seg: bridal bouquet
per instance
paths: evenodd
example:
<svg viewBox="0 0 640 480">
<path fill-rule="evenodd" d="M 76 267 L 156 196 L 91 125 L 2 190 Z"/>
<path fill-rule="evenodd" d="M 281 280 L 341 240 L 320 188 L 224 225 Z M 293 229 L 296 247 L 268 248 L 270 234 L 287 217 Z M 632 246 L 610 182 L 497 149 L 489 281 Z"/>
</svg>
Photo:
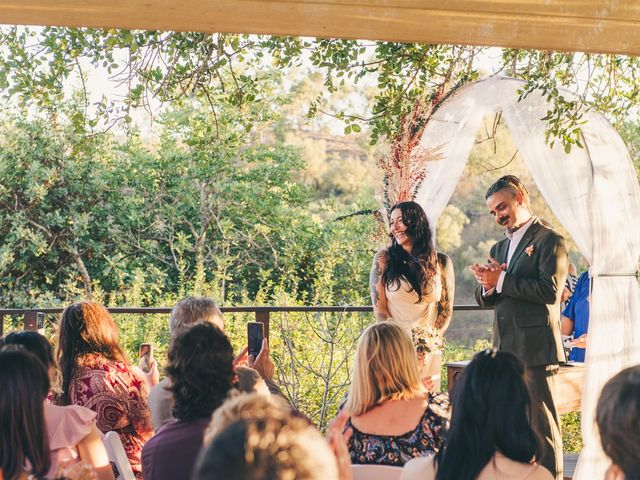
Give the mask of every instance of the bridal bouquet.
<svg viewBox="0 0 640 480">
<path fill-rule="evenodd" d="M 431 326 L 425 325 L 418 325 L 412 328 L 411 333 L 412 340 L 417 353 L 422 354 L 431 353 L 441 351 L 444 347 L 444 338 L 441 332 L 437 329 Z"/>
</svg>

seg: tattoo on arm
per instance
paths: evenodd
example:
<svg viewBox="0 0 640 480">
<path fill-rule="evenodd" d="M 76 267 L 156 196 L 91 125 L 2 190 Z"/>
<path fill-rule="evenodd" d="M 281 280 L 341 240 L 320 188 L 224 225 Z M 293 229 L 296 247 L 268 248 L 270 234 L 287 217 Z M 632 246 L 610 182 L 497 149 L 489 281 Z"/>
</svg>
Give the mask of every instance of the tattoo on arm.
<svg viewBox="0 0 640 480">
<path fill-rule="evenodd" d="M 371 270 L 370 277 L 370 288 L 374 308 L 378 303 L 380 296 L 377 286 L 382 274 L 378 258 L 377 259 L 377 255 L 374 259 L 374 263 Z"/>
</svg>

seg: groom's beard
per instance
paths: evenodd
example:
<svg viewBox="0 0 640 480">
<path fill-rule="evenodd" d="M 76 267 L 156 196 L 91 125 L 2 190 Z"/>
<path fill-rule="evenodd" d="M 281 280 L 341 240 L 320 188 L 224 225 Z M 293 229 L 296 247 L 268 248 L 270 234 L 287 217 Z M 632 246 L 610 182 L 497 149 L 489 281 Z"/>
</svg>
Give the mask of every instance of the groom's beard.
<svg viewBox="0 0 640 480">
<path fill-rule="evenodd" d="M 513 227 L 508 227 L 505 229 L 508 234 L 511 235 L 514 233 L 530 221 L 532 217 L 530 216 L 529 218 L 522 222 L 518 225 L 514 225 Z"/>
</svg>

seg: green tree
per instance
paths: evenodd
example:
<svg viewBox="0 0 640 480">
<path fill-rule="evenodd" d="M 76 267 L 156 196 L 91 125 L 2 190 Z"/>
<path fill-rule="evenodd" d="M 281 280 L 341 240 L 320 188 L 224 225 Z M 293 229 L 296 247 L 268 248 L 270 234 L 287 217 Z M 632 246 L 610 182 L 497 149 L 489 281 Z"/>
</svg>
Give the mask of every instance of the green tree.
<svg viewBox="0 0 640 480">
<path fill-rule="evenodd" d="M 396 135 L 401 117 L 412 108 L 417 98 L 429 96 L 444 84 L 459 85 L 478 77 L 482 49 L 472 47 L 329 39 L 308 40 L 299 38 L 181 32 L 138 31 L 55 27 L 4 27 L 0 34 L 0 42 L 6 54 L 0 58 L 0 83 L 8 97 L 18 97 L 22 103 L 51 108 L 64 96 L 64 83 L 72 79 L 84 86 L 88 67 L 103 71 L 126 89 L 124 99 L 104 98 L 94 106 L 95 115 L 75 118 L 76 122 L 85 122 L 87 130 L 105 128 L 122 119 L 127 120 L 133 107 L 154 108 L 154 101 L 172 101 L 194 95 L 206 100 L 214 111 L 217 92 L 223 92 L 231 104 L 240 107 L 264 100 L 274 93 L 263 82 L 263 72 L 273 66 L 281 70 L 299 66 L 309 61 L 323 74 L 327 95 L 321 93 L 310 102 L 309 116 L 324 111 L 344 121 L 346 133 L 360 132 L 363 125 L 369 125 L 372 143 Z M 537 89 L 548 99 L 548 142 L 558 141 L 566 148 L 580 144 L 580 127 L 586 110 L 597 109 L 617 123 L 624 120 L 637 104 L 640 93 L 638 58 L 612 55 L 545 52 L 504 49 L 501 72 L 524 79 L 522 97 Z M 375 88 L 372 105 L 364 111 L 326 111 L 326 96 L 353 86 L 357 89 Z M 574 100 L 566 94 L 567 88 L 577 95 Z"/>
<path fill-rule="evenodd" d="M 105 203 L 109 196 L 108 168 L 104 159 L 108 148 L 105 138 L 91 137 L 80 137 L 72 130 L 38 119 L 30 121 L 12 116 L 1 123 L 0 162 L 0 236 L 3 240 L 0 249 L 0 290 L 4 301 L 17 305 L 26 305 L 30 299 L 49 293 L 51 301 L 65 288 L 79 288 L 84 295 L 91 296 L 92 290 L 93 271 L 90 265 L 93 258 L 101 256 L 111 245 L 103 225 Z"/>
</svg>

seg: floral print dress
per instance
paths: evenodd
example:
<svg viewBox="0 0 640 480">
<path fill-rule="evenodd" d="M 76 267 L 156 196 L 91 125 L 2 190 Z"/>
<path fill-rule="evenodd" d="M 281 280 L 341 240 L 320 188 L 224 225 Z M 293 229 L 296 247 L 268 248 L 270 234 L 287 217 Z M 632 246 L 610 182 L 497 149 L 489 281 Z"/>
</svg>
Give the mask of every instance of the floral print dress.
<svg viewBox="0 0 640 480">
<path fill-rule="evenodd" d="M 438 452 L 444 443 L 445 435 L 449 425 L 449 400 L 447 394 L 429 394 L 429 403 L 417 426 L 412 430 L 401 435 L 378 435 L 361 432 L 348 421 L 347 428 L 351 428 L 353 432 L 349 441 L 349 449 L 352 464 L 375 464 L 397 466 L 402 466 L 412 458 L 429 455 Z"/>
<path fill-rule="evenodd" d="M 145 379 L 141 372 L 124 363 L 111 360 L 96 354 L 88 354 L 80 357 L 70 386 L 70 403 L 83 406 L 97 413 L 96 423 L 101 432 L 117 431 L 136 477 L 141 478 L 141 451 L 144 444 L 153 434 L 150 412 L 147 405 L 148 387 Z"/>
</svg>

